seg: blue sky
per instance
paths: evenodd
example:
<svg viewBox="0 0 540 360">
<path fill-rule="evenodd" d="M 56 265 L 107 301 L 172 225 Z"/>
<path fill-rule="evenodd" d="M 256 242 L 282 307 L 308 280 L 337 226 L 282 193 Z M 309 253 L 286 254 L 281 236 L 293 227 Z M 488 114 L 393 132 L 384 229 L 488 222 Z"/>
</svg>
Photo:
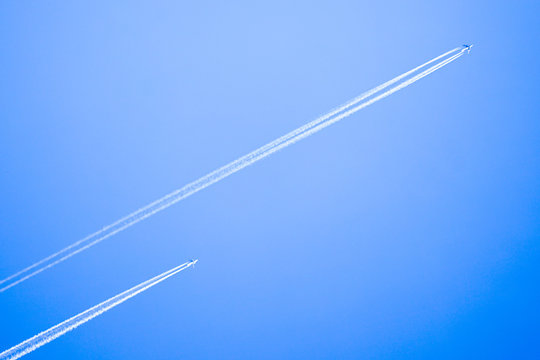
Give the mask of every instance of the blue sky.
<svg viewBox="0 0 540 360">
<path fill-rule="evenodd" d="M 475 43 L 472 53 L 400 92 L 311 137 L 244 170 L 0 296 L 0 349 L 5 349 L 140 282 L 194 257 L 199 264 L 29 355 L 36 359 L 200 358 L 375 358 L 379 359 L 480 357 L 503 358 L 537 358 L 540 239 L 540 147 L 537 1 L 376 2 L 199 2 L 189 5 L 171 1 L 135 2 L 11 2 L 0 4 L 1 85 L 0 160 L 0 278 L 63 247 L 163 195 L 309 121 L 358 94 L 462 43 Z"/>
</svg>

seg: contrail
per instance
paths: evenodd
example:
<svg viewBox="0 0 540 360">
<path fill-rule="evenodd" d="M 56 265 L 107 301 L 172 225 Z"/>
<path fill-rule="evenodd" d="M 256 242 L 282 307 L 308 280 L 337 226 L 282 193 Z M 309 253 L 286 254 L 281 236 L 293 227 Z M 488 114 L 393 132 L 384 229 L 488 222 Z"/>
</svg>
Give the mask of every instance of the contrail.
<svg viewBox="0 0 540 360">
<path fill-rule="evenodd" d="M 326 114 L 307 124 L 269 143 L 247 155 L 245 157 L 263 152 L 299 134 L 354 105 L 372 95 L 382 90 L 417 71 L 422 68 L 461 49 L 458 47 L 447 52 L 433 59 L 370 90 L 342 105 Z M 175 195 L 180 189 L 163 197 L 152 203 L 142 208 L 88 236 L 33 264 L 6 278 L 0 280 L 1 284 L 30 271 L 32 269 L 56 257 L 81 244 L 91 242 L 91 239 L 98 238 L 110 229 L 135 216 L 145 210 L 163 201 L 167 198 Z M 0 289 L 0 292 L 18 283 L 17 281 L 10 286 Z M 227 165 L 231 165 L 242 159 L 241 158 Z M 101 241 L 107 237 L 98 239 Z M 36 274 L 38 273 L 33 273 L 30 277 Z"/>
<path fill-rule="evenodd" d="M 1 353 L 0 354 L 0 360 L 9 359 L 17 359 L 25 355 L 50 342 L 81 325 L 129 299 L 161 282 L 187 268 L 195 264 L 199 260 L 192 260 L 167 271 L 125 291 L 105 301 L 42 332 Z"/>
<path fill-rule="evenodd" d="M 466 49 L 458 47 L 447 52 L 368 91 L 337 108 L 307 124 L 259 148 L 179 189 L 172 192 L 82 239 L 0 281 L 0 284 L 7 283 L 0 290 L 2 292 L 52 267 L 102 241 L 201 190 L 266 157 L 277 151 L 294 143 L 308 136 L 405 87 L 429 74 L 463 55 Z M 436 63 L 419 74 L 420 70 L 433 63 Z M 387 88 L 391 89 L 379 95 L 374 96 Z"/>
</svg>

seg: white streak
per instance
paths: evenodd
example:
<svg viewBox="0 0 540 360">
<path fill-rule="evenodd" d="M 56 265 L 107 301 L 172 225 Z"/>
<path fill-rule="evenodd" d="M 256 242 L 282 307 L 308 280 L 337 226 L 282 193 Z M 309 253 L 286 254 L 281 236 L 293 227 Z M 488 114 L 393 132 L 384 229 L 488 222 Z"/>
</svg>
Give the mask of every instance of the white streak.
<svg viewBox="0 0 540 360">
<path fill-rule="evenodd" d="M 0 281 L 0 284 L 7 282 L 9 283 L 0 289 L 0 293 L 42 272 L 104 240 L 197 192 L 273 153 L 302 139 L 403 88 L 416 81 L 463 55 L 464 49 L 456 48 L 449 51 L 366 92 L 354 99 L 307 124 L 275 140 L 236 160 L 157 200 L 90 235 L 33 264 L 22 270 Z M 379 96 L 371 97 L 408 77 L 409 78 Z M 446 58 L 413 77 L 409 77 L 426 66 L 445 58 Z M 449 55 L 458 51 L 458 53 L 448 58 Z"/>
<path fill-rule="evenodd" d="M 83 324 L 140 293 L 148 289 L 183 270 L 195 264 L 198 260 L 194 260 L 180 265 L 115 296 L 57 325 L 52 327 L 1 353 L 0 354 L 0 360 L 9 359 L 17 359 L 48 343 Z"/>
</svg>

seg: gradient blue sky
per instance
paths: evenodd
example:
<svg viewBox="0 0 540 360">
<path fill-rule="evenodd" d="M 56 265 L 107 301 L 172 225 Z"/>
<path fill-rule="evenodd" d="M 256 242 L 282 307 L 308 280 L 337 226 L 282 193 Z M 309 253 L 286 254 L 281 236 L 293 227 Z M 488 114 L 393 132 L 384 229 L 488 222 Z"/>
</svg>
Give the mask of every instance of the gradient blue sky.
<svg viewBox="0 0 540 360">
<path fill-rule="evenodd" d="M 0 277 L 4 277 L 165 194 L 295 128 L 368 89 L 462 43 L 476 43 L 471 54 L 398 93 L 180 203 L 80 255 L 0 295 L 0 346 L 3 350 L 107 298 L 191 258 L 200 258 L 199 264 L 31 354 L 28 358 L 129 359 L 174 359 L 308 358 L 312 359 L 539 358 L 540 314 L 540 166 L 538 1 L 371 1 L 272 1 L 262 5 L 251 2 L 99 1 L 3 1 L 0 5 L 0 199 Z"/>
</svg>

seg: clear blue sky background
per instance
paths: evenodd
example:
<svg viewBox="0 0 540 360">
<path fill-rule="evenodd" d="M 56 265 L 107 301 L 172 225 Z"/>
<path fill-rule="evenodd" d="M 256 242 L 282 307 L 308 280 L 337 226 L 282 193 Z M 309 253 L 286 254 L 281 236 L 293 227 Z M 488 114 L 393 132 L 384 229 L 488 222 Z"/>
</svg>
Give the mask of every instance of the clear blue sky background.
<svg viewBox="0 0 540 360">
<path fill-rule="evenodd" d="M 213 186 L 60 265 L 0 295 L 0 350 L 11 346 L 146 279 L 194 257 L 199 264 L 31 354 L 29 358 L 125 359 L 292 358 L 328 359 L 489 358 L 538 358 L 540 279 L 540 166 L 538 1 L 326 1 L 217 2 L 135 1 L 3 1 L 0 7 L 0 274 L 2 278 L 222 165 L 295 128 L 368 89 L 462 43 L 476 43 L 471 54 L 381 102 Z"/>
</svg>

